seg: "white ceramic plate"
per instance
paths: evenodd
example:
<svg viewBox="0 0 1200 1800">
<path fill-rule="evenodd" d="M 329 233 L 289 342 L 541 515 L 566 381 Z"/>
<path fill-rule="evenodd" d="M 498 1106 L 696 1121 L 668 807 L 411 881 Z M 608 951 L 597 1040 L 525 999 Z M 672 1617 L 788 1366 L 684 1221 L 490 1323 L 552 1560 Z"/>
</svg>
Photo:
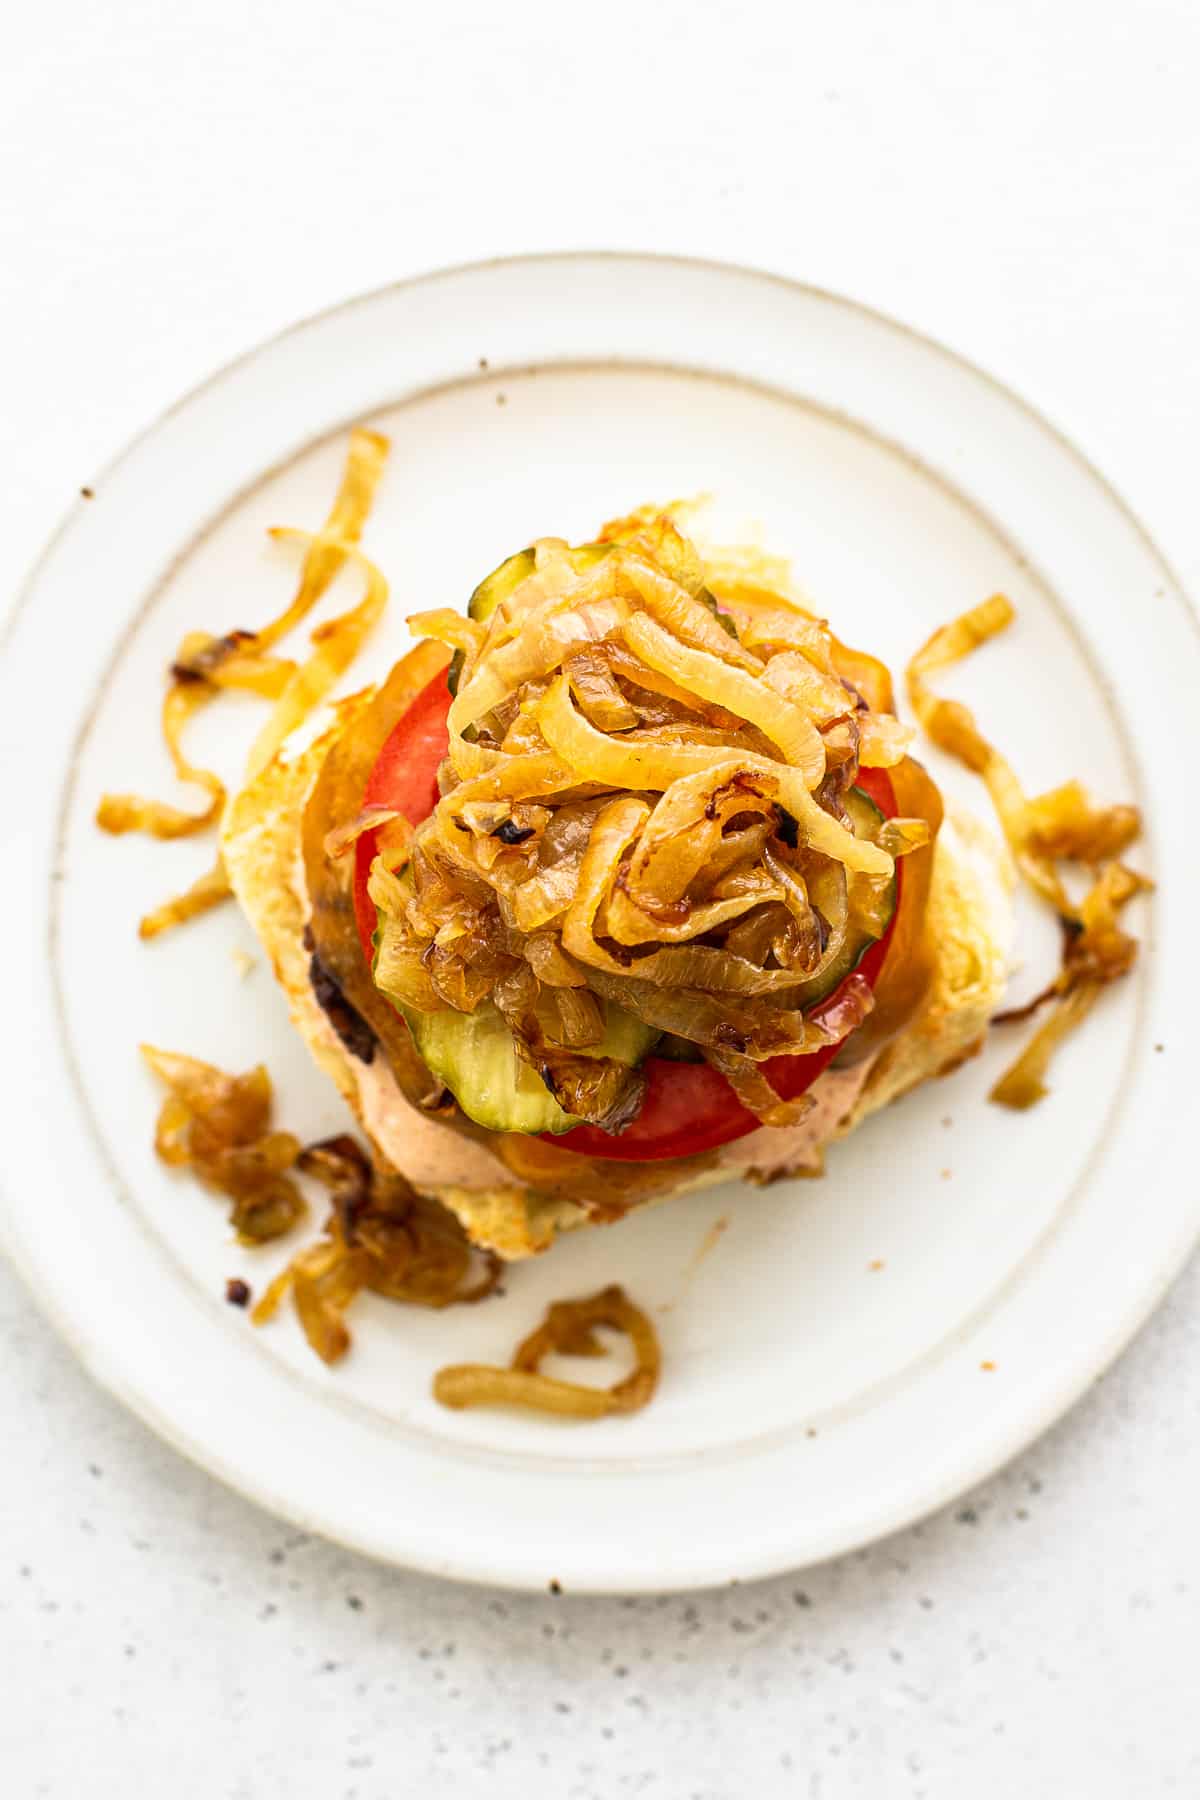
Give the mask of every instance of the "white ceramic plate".
<svg viewBox="0 0 1200 1800">
<path fill-rule="evenodd" d="M 371 295 L 291 330 L 211 380 L 159 422 L 94 483 L 42 560 L 11 635 L 4 679 L 6 869 L 29 863 L 33 883 L 7 945 L 33 963 L 29 1006 L 7 1025 L 28 1051 L 9 1097 L 2 1212 L 12 1254 L 88 1367 L 175 1445 L 268 1508 L 380 1557 L 465 1579 L 594 1590 L 677 1588 L 761 1575 L 857 1546 L 949 1500 L 1044 1429 L 1111 1360 L 1159 1297 L 1197 1236 L 1200 1195 L 1175 1126 L 1188 1115 L 1186 1032 L 1200 1000 L 1185 916 L 1194 902 L 1190 826 L 1200 668 L 1196 624 L 1157 553 L 1116 497 L 1063 439 L 1010 393 L 934 344 L 846 301 L 742 270 L 669 260 L 580 255 L 463 268 Z M 171 789 L 154 719 L 161 672 L 184 628 L 251 626 L 276 610 L 294 572 L 262 527 L 319 521 L 335 483 L 349 422 L 367 418 L 394 441 L 366 544 L 393 582 L 392 612 L 373 670 L 404 648 L 406 611 L 464 598 L 479 575 L 537 533 L 584 537 L 598 521 L 644 500 L 707 490 L 762 527 L 845 634 L 900 663 L 933 626 L 998 587 L 1015 599 L 1020 625 L 955 678 L 1035 789 L 1079 772 L 1104 796 L 1137 799 L 1148 819 L 1142 858 L 1160 879 L 1137 978 L 1110 994 L 1055 1066 L 1053 1098 L 1024 1118 L 989 1107 L 983 1097 L 1014 1039 L 874 1120 L 832 1155 L 826 1181 L 713 1192 L 574 1239 L 514 1273 L 501 1300 L 439 1317 L 361 1302 L 352 1357 L 330 1372 L 309 1355 L 290 1317 L 259 1333 L 221 1300 L 226 1275 L 262 1283 L 284 1252 L 251 1256 L 231 1244 L 221 1205 L 155 1164 L 149 1143 L 158 1098 L 134 1051 L 143 1038 L 237 1067 L 263 1057 L 277 1080 L 280 1122 L 309 1137 L 343 1125 L 339 1102 L 306 1060 L 263 959 L 242 979 L 232 952 L 257 948 L 231 907 L 147 949 L 132 929 L 141 909 L 197 874 L 212 847 L 104 839 L 91 821 L 102 788 Z M 445 1360 L 503 1357 L 550 1299 L 619 1279 L 656 1313 L 666 1356 L 661 1395 L 644 1415 L 579 1427 L 513 1415 L 445 1413 L 429 1397 L 430 1372 Z M 214 707 L 191 740 L 232 775 L 259 714 L 252 702 Z M 1027 910 L 1016 993 L 1028 992 L 1054 959 L 1054 932 Z M 969 776 L 932 758 L 947 788 L 987 810 Z"/>
</svg>

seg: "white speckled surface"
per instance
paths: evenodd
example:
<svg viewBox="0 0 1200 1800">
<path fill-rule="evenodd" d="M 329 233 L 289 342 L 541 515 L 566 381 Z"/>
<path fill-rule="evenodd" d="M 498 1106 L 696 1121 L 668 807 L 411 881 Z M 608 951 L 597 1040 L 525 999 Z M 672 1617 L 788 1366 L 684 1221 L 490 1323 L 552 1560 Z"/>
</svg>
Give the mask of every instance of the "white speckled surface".
<svg viewBox="0 0 1200 1800">
<path fill-rule="evenodd" d="M 1139 510 L 1194 591 L 1200 584 L 1193 441 L 1199 402 L 1199 16 L 1187 0 L 1158 0 L 1105 24 L 1083 0 L 946 8 L 936 0 L 867 0 L 839 10 L 805 4 L 735 16 L 706 0 L 608 7 L 599 43 L 572 37 L 560 6 L 452 4 L 433 23 L 384 4 L 214 3 L 190 16 L 135 0 L 98 10 L 65 0 L 8 25 L 0 97 L 11 154 L 0 163 L 1 487 L 5 592 L 71 497 L 130 433 L 212 366 L 293 317 L 395 276 L 467 256 L 586 243 L 657 247 L 760 262 L 855 294 L 913 321 L 1006 376 L 1070 429 Z M 1200 1475 L 1200 1279 L 1193 1265 L 1132 1351 L 1065 1423 L 989 1487 L 915 1532 L 805 1576 L 723 1594 L 633 1603 L 497 1596 L 399 1576 L 289 1533 L 181 1462 L 92 1387 L 0 1269 L 0 1790 L 18 1800 L 164 1791 L 178 1800 L 390 1800 L 399 1796 L 799 1796 L 822 1800 L 990 1800 L 1020 1792 L 1104 1800 L 1200 1791 L 1194 1669 Z"/>
<path fill-rule="evenodd" d="M 1009 1471 L 941 1517 L 852 1558 L 796 1577 L 715 1594 L 621 1601 L 490 1594 L 390 1572 L 287 1530 L 190 1468 L 88 1384 L 7 1275 L 0 1286 L 7 1471 L 0 1489 L 0 1640 L 8 1673 L 0 1715 L 0 1766 L 21 1798 L 148 1790 L 191 1800 L 285 1800 L 309 1792 L 336 1800 L 543 1795 L 585 1800 L 640 1793 L 720 1800 L 779 1794 L 822 1800 L 948 1800 L 952 1797 L 1193 1795 L 1200 1786 L 1200 1744 L 1193 1711 L 1195 1618 L 1200 1579 L 1194 1516 L 1200 1461 L 1195 1424 L 1200 1276 L 1194 1268 L 1123 1363 L 1070 1418 Z"/>
</svg>

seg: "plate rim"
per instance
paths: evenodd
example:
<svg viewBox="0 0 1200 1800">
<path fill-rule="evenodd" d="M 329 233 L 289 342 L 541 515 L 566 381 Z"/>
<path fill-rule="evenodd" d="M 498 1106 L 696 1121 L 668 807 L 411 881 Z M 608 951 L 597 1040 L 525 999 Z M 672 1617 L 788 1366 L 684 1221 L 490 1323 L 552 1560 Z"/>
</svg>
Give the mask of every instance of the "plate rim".
<svg viewBox="0 0 1200 1800">
<path fill-rule="evenodd" d="M 370 306 L 406 289 L 501 268 L 601 261 L 631 264 L 658 263 L 770 283 L 855 314 L 911 340 L 983 383 L 1020 411 L 1088 476 L 1167 577 L 1169 590 L 1194 630 L 1200 623 L 1183 583 L 1135 511 L 1063 429 L 1015 389 L 952 347 L 881 310 L 845 295 L 765 269 L 713 259 L 646 252 L 576 250 L 496 257 L 440 267 L 377 286 L 295 320 L 213 369 L 127 440 L 92 480 L 97 489 L 167 422 L 208 391 L 281 342 L 357 308 Z M 7 1181 L 0 1181 L 0 1228 L 10 1259 L 38 1304 L 94 1379 L 188 1459 L 259 1505 L 375 1558 L 472 1582 L 530 1588 L 540 1585 L 468 1556 L 452 1569 L 411 1554 L 389 1553 L 340 1522 L 335 1531 L 286 1494 L 271 1493 L 208 1445 L 197 1443 L 107 1361 L 103 1341 L 78 1329 L 31 1257 L 26 1257 L 7 1196 Z M 1158 1278 L 1143 1287 L 1139 1305 L 1122 1316 L 1082 1378 L 1047 1382 L 1036 1421 L 1026 1420 L 998 1452 L 994 1437 L 968 1484 L 995 1471 L 1056 1421 L 1116 1358 L 1146 1322 L 1190 1254 L 1200 1230 L 1198 1223 L 1173 1246 L 1170 1258 L 1157 1258 Z M 89 500 L 73 501 L 31 565 L 0 628 L 0 649 L 8 649 L 18 624 L 59 544 L 86 516 Z M 665 1582 L 659 1578 L 590 1584 L 572 1580 L 571 1591 L 630 1592 L 717 1585 L 731 1577 L 717 1574 Z M 927 1516 L 964 1490 L 961 1472 L 954 1472 L 935 1493 L 925 1492 L 917 1506 L 870 1535 L 878 1536 Z M 753 1556 L 741 1558 L 737 1579 L 753 1579 L 799 1565 L 768 1554 L 760 1565 Z"/>
<path fill-rule="evenodd" d="M 357 292 L 294 318 L 208 370 L 164 406 L 105 459 L 85 485 L 98 487 L 165 423 L 210 389 L 268 350 L 307 329 L 398 292 L 439 281 L 517 265 L 568 264 L 581 262 L 652 263 L 717 273 L 730 273 L 782 287 L 851 311 L 901 333 L 980 379 L 1056 439 L 1057 444 L 1096 482 L 1162 566 L 1190 618 L 1200 622 L 1200 612 L 1178 572 L 1140 516 L 1106 474 L 1053 415 L 984 364 L 908 320 L 851 294 L 758 264 L 672 252 L 605 247 L 508 253 L 435 265 Z M 44 567 L 62 538 L 83 517 L 91 501 L 80 493 L 65 509 L 18 581 L 0 622 L 0 655 L 6 649 Z"/>
</svg>

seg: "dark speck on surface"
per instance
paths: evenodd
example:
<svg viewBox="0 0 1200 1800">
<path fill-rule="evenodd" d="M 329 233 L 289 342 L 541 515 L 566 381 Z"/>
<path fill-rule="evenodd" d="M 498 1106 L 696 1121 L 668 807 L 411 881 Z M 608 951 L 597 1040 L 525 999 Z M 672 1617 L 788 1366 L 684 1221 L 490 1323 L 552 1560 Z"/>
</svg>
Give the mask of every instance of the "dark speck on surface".
<svg viewBox="0 0 1200 1800">
<path fill-rule="evenodd" d="M 361 1597 L 355 1594 L 348 1594 L 346 1597 L 346 1603 L 348 1608 L 353 1611 L 359 1612 L 363 1610 L 364 1603 Z"/>
<path fill-rule="evenodd" d="M 226 1280 L 225 1291 L 225 1298 L 228 1303 L 240 1308 L 245 1308 L 249 1304 L 251 1297 L 251 1290 L 248 1284 L 240 1277 L 231 1277 Z"/>
<path fill-rule="evenodd" d="M 102 1478 L 103 1474 L 103 1470 L 100 1465 L 93 1462 L 89 1462 L 88 1467 L 89 1474 L 96 1479 Z"/>
<path fill-rule="evenodd" d="M 478 366 L 481 371 L 486 372 L 489 366 L 488 358 L 485 356 L 480 356 L 478 360 Z"/>
<path fill-rule="evenodd" d="M 89 486 L 82 486 L 80 489 L 80 496 L 86 500 L 92 500 L 95 496 L 94 490 Z"/>
<path fill-rule="evenodd" d="M 563 1591 L 562 1587 L 557 1579 L 551 1579 L 548 1584 L 548 1590 L 551 1595 L 561 1595 Z"/>
<path fill-rule="evenodd" d="M 978 1523 L 979 1516 L 977 1511 L 972 1507 L 968 1506 L 960 1510 L 955 1516 L 959 1524 L 974 1525 Z"/>
</svg>

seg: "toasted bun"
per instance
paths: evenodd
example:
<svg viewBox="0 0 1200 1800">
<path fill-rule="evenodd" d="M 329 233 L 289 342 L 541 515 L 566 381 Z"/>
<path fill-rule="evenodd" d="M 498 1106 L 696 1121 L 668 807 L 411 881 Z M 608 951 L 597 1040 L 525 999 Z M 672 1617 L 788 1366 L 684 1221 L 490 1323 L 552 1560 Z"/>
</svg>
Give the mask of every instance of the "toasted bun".
<svg viewBox="0 0 1200 1800">
<path fill-rule="evenodd" d="M 473 1241 L 511 1260 L 544 1251 L 559 1233 L 594 1221 L 586 1208 L 525 1183 L 481 1143 L 407 1103 L 380 1055 L 367 1066 L 344 1049 L 313 994 L 303 936 L 309 910 L 300 848 L 303 810 L 337 726 L 290 761 L 279 756 L 230 802 L 223 827 L 222 852 L 235 894 L 259 937 L 287 996 L 293 1024 L 357 1116 L 381 1161 L 399 1168 L 419 1190 L 434 1195 L 458 1216 Z M 672 1183 L 669 1164 L 661 1164 L 662 1184 L 642 1205 L 741 1175 L 760 1182 L 793 1172 L 820 1172 L 823 1146 L 928 1077 L 947 1072 L 976 1051 L 1004 991 L 1011 953 L 1013 876 L 1006 852 L 996 838 L 968 815 L 951 810 L 939 835 L 928 904 L 928 927 L 935 960 L 933 978 L 922 1006 L 906 1030 L 871 1062 L 845 1071 L 827 1070 L 812 1087 L 816 1107 L 802 1124 L 785 1130 L 762 1129 L 727 1146 L 698 1171 L 693 1164 Z"/>
</svg>

